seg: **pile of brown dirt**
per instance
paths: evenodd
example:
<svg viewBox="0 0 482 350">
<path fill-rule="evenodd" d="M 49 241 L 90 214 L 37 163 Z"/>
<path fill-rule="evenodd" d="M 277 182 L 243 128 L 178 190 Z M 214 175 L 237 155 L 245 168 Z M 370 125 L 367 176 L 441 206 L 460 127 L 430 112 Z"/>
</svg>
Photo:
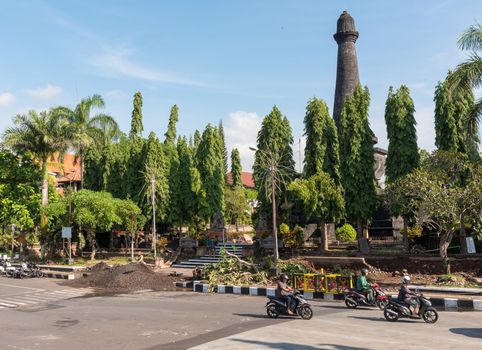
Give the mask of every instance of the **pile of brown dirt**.
<svg viewBox="0 0 482 350">
<path fill-rule="evenodd" d="M 101 262 L 91 268 L 89 273 L 84 277 L 69 282 L 70 286 L 81 287 L 92 287 L 100 289 L 106 292 L 127 292 L 146 289 L 157 290 L 172 291 L 176 290 L 175 284 L 176 278 L 159 273 L 154 272 L 151 268 L 144 264 L 140 263 L 132 263 L 124 265 L 118 265 L 110 267 L 106 264 Z"/>
</svg>

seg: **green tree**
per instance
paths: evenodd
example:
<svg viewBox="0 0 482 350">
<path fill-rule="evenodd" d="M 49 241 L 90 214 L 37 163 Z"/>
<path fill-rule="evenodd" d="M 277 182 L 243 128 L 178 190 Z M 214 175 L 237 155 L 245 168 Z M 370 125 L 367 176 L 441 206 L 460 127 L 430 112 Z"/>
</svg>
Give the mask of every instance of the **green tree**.
<svg viewBox="0 0 482 350">
<path fill-rule="evenodd" d="M 473 160 L 481 160 L 478 151 L 478 133 L 476 129 L 474 134 L 468 135 L 467 122 L 474 108 L 474 96 L 472 90 L 468 89 L 458 89 L 450 90 L 450 80 L 453 73 L 449 72 L 445 81 L 439 82 L 436 88 L 434 100 L 435 102 L 435 130 L 436 134 L 435 143 L 438 149 L 444 151 L 465 153 Z"/>
<path fill-rule="evenodd" d="M 10 249 L 12 245 L 11 236 L 11 224 L 15 224 L 15 230 L 19 229 L 23 231 L 31 231 L 39 220 L 40 204 L 40 195 L 38 188 L 41 182 L 41 178 L 38 165 L 25 155 L 18 155 L 6 150 L 0 150 L 0 234 L 4 234 L 5 248 Z"/>
<path fill-rule="evenodd" d="M 242 181 L 242 169 L 241 165 L 240 154 L 237 148 L 233 148 L 232 152 L 231 153 L 231 172 L 232 184 L 233 188 L 241 187 L 243 186 Z"/>
<path fill-rule="evenodd" d="M 257 149 L 255 153 L 255 159 L 253 167 L 253 175 L 256 189 L 258 192 L 258 199 L 261 205 L 260 210 L 267 214 L 271 214 L 272 210 L 270 207 L 272 203 L 271 194 L 271 175 L 270 164 L 274 163 L 276 167 L 274 172 L 276 185 L 275 194 L 278 212 L 281 199 L 286 201 L 287 187 L 293 178 L 295 173 L 295 166 L 292 147 L 293 139 L 291 127 L 287 118 L 283 116 L 277 106 L 274 106 L 272 110 L 263 120 L 261 128 L 257 136 Z M 274 214 L 278 217 L 278 213 Z"/>
<path fill-rule="evenodd" d="M 237 231 L 239 231 L 238 226 L 239 220 L 243 218 L 246 214 L 249 208 L 247 200 L 244 189 L 241 187 L 236 187 L 232 188 L 227 188 L 225 192 L 225 214 L 227 219 L 229 223 L 233 224 L 234 222 Z"/>
<path fill-rule="evenodd" d="M 135 203 L 130 200 L 126 200 L 114 199 L 115 211 L 117 215 L 120 219 L 120 225 L 128 231 L 130 235 L 131 245 L 131 261 L 135 262 L 134 255 L 134 243 L 137 238 L 137 233 L 145 226 L 146 218 L 142 215 L 141 210 Z"/>
<path fill-rule="evenodd" d="M 386 164 L 386 182 L 388 183 L 404 176 L 419 166 L 419 156 L 417 143 L 416 126 L 416 121 L 414 117 L 415 108 L 409 90 L 406 86 L 402 85 L 396 92 L 390 87 L 386 103 L 385 114 L 385 119 L 387 130 L 387 135 L 389 143 Z"/>
<path fill-rule="evenodd" d="M 308 103 L 304 120 L 305 128 L 304 134 L 306 137 L 306 142 L 304 164 L 304 176 L 307 178 L 317 174 L 322 171 L 329 174 L 337 184 L 340 184 L 339 155 L 339 147 L 336 126 L 333 119 L 329 116 L 328 108 L 325 102 L 314 97 Z"/>
<path fill-rule="evenodd" d="M 206 207 L 202 217 L 207 221 L 212 218 L 214 214 L 224 214 L 224 182 L 222 153 L 219 135 L 217 129 L 208 124 L 203 133 L 202 138 L 197 151 L 197 166 L 206 196 Z"/>
<path fill-rule="evenodd" d="M 420 158 L 417 145 L 416 124 L 414 116 L 415 108 L 408 89 L 406 86 L 402 85 L 396 92 L 390 87 L 386 103 L 385 114 L 385 119 L 389 143 L 386 164 L 386 183 L 388 184 L 408 174 L 414 169 L 418 167 Z M 405 215 L 403 218 L 404 223 L 403 230 L 403 239 L 406 251 L 408 249 L 408 244 L 407 233 L 409 217 Z M 392 206 L 391 214 L 397 216 L 402 214 L 397 210 L 397 206 Z"/>
<path fill-rule="evenodd" d="M 482 219 L 480 215 L 482 207 L 482 167 L 478 165 L 468 164 L 464 176 L 465 187 L 461 187 L 457 183 L 460 179 L 445 168 L 447 158 L 435 154 L 431 164 L 436 167 L 428 171 L 424 169 L 417 169 L 398 182 L 399 191 L 393 194 L 398 194 L 408 210 L 413 212 L 418 224 L 423 224 L 437 231 L 439 238 L 439 247 L 440 255 L 443 260 L 446 273 L 450 274 L 450 264 L 447 249 L 450 244 L 462 217 L 469 218 L 474 226 L 480 226 Z"/>
<path fill-rule="evenodd" d="M 167 217 L 169 205 L 169 186 L 167 177 L 165 173 L 165 157 L 163 145 L 152 131 L 145 145 L 143 164 L 144 169 L 142 172 L 143 177 L 142 181 L 144 186 L 142 187 L 138 205 L 141 207 L 143 215 L 149 220 L 152 220 L 152 196 L 154 193 L 156 208 L 156 217 L 158 222 L 163 221 Z M 154 189 L 152 189 L 152 180 L 154 184 Z"/>
<path fill-rule="evenodd" d="M 172 168 L 170 182 L 170 218 L 171 222 L 179 227 L 179 232 L 182 232 L 182 226 L 186 224 L 191 224 L 190 220 L 193 214 L 196 200 L 195 194 L 192 190 L 192 179 L 193 163 L 191 151 L 187 144 L 187 141 L 185 137 L 179 137 L 177 144 L 177 152 L 179 157 L 179 161 L 175 163 L 174 167 Z"/>
<path fill-rule="evenodd" d="M 168 128 L 165 134 L 165 144 L 171 143 L 175 145 L 177 134 L 176 128 L 178 120 L 178 106 L 174 104 L 171 108 L 168 125 Z"/>
<path fill-rule="evenodd" d="M 84 160 L 86 151 L 90 147 L 100 148 L 111 142 L 111 140 L 116 139 L 120 133 L 116 121 L 110 116 L 101 112 L 92 117 L 91 114 L 93 108 L 103 108 L 105 105 L 101 95 L 95 95 L 82 99 L 73 111 L 66 107 L 56 107 L 53 112 L 68 120 L 69 124 L 67 131 L 70 144 L 76 152 L 77 156 L 76 159 L 80 160 L 81 180 L 81 189 L 84 185 Z"/>
<path fill-rule="evenodd" d="M 142 117 L 142 110 L 143 100 L 142 95 L 139 91 L 134 94 L 133 104 L 133 108 L 131 122 L 131 127 L 129 137 L 131 139 L 139 137 L 142 137 L 143 126 Z"/>
<path fill-rule="evenodd" d="M 96 192 L 88 190 L 82 190 L 72 194 L 72 218 L 73 222 L 79 230 L 79 236 L 83 236 L 89 242 L 91 249 L 91 259 L 94 260 L 98 246 L 96 235 L 97 231 L 108 231 L 116 224 L 121 224 L 123 219 L 119 214 L 117 208 L 117 203 L 114 199 L 111 194 L 104 192 Z"/>
<path fill-rule="evenodd" d="M 221 152 L 222 154 L 223 174 L 225 178 L 228 171 L 228 153 L 225 142 L 224 128 L 222 122 L 223 121 L 219 121 L 218 130 L 220 142 Z"/>
<path fill-rule="evenodd" d="M 479 52 L 482 51 L 482 24 L 476 23 L 465 30 L 458 41 L 458 45 L 461 50 L 470 51 L 470 57 L 464 62 L 459 64 L 450 78 L 450 89 L 456 93 L 466 94 L 478 90 L 482 85 L 482 59 Z M 463 123 L 467 140 L 466 142 L 469 146 L 478 145 L 478 129 L 480 122 L 480 118 L 482 114 L 482 97 L 479 97 L 475 103 L 470 113 L 466 115 Z M 471 150 L 471 156 L 474 151 L 478 151 L 477 147 L 475 150 Z"/>
<path fill-rule="evenodd" d="M 343 192 L 341 186 L 336 184 L 328 173 L 320 172 L 315 175 L 307 179 L 297 179 L 290 183 L 288 189 L 296 202 L 299 202 L 307 216 L 316 218 L 317 223 L 321 233 L 321 247 L 322 251 L 328 251 L 328 240 L 326 234 L 325 224 L 328 222 L 337 222 L 344 216 L 345 205 L 343 197 Z"/>
<path fill-rule="evenodd" d="M 66 131 L 68 127 L 68 121 L 55 113 L 48 111 L 44 111 L 39 114 L 33 110 L 24 115 L 17 115 L 14 119 L 15 126 L 7 129 L 3 135 L 3 145 L 19 153 L 29 153 L 39 164 L 41 168 L 42 180 L 41 203 L 45 206 L 48 202 L 48 179 L 47 164 L 49 160 L 53 158 L 55 154 L 63 155 L 68 146 L 68 141 Z M 47 223 L 43 222 L 43 226 Z"/>
<path fill-rule="evenodd" d="M 349 217 L 356 220 L 357 224 L 357 231 L 360 239 L 363 229 L 363 221 L 370 219 L 377 205 L 377 197 L 375 187 L 373 141 L 374 135 L 369 126 L 368 115 L 368 111 L 370 100 L 369 89 L 358 86 L 353 95 L 344 101 L 342 110 L 340 128 L 340 155 L 342 182 L 345 193 L 346 212 Z"/>
</svg>

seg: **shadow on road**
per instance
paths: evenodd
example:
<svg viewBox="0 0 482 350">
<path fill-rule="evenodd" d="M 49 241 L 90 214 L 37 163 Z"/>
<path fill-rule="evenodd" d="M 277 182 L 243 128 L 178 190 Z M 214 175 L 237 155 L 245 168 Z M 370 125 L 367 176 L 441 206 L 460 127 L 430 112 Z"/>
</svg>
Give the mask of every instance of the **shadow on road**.
<svg viewBox="0 0 482 350">
<path fill-rule="evenodd" d="M 381 317 L 371 317 L 353 316 L 347 316 L 350 318 L 365 320 L 374 321 L 376 321 L 389 322 L 384 319 L 386 318 Z M 401 323 L 413 323 L 417 322 L 416 320 L 400 319 L 396 322 Z"/>
<path fill-rule="evenodd" d="M 234 313 L 231 315 L 238 316 L 254 318 L 266 319 L 270 319 L 267 315 L 261 314 L 248 314 Z M 287 320 L 291 319 L 295 319 L 298 317 L 292 316 L 279 315 L 278 319 L 283 319 Z"/>
<path fill-rule="evenodd" d="M 321 305 L 314 305 L 314 307 L 323 308 L 335 309 L 344 310 L 350 310 L 350 309 L 343 305 L 335 306 L 337 305 L 328 305 L 325 304 Z M 376 309 L 364 307 L 359 307 L 356 309 L 361 310 L 378 310 Z"/>
<path fill-rule="evenodd" d="M 482 338 L 482 328 L 452 328 L 451 327 L 450 332 L 457 334 L 463 335 L 474 338 Z"/>
<path fill-rule="evenodd" d="M 320 344 L 316 346 L 304 345 L 294 343 L 282 342 L 271 342 L 233 338 L 231 340 L 243 343 L 250 344 L 254 346 L 258 345 L 259 346 L 268 347 L 272 349 L 285 350 L 369 350 L 366 348 L 348 346 L 333 344 Z"/>
</svg>

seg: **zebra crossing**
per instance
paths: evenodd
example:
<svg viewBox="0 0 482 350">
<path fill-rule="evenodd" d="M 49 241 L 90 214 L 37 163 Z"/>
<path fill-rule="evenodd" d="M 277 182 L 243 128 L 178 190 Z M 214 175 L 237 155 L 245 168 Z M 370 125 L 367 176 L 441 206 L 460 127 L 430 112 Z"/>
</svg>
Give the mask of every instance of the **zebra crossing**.
<svg viewBox="0 0 482 350">
<path fill-rule="evenodd" d="M 49 291 L 45 290 L 7 296 L 0 296 L 0 309 L 8 308 L 12 308 L 35 305 L 38 304 L 47 303 L 79 297 L 89 294 L 93 292 L 93 288 L 83 288 L 77 289 L 72 288 L 68 289 L 58 290 Z"/>
</svg>

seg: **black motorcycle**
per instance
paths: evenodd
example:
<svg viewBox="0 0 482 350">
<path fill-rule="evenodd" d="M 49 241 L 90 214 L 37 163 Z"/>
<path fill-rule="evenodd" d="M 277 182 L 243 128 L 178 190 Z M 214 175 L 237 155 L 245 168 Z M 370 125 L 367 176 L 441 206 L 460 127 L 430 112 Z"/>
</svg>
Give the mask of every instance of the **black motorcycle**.
<svg viewBox="0 0 482 350">
<path fill-rule="evenodd" d="M 311 319 L 313 315 L 313 311 L 310 304 L 305 300 L 303 295 L 299 291 L 295 290 L 292 295 L 292 308 L 295 314 L 299 315 L 302 319 L 307 320 Z M 288 315 L 288 311 L 286 301 L 278 297 L 274 296 L 268 296 L 269 301 L 266 303 L 267 315 L 271 318 L 276 318 L 280 315 Z"/>
<path fill-rule="evenodd" d="M 387 321 L 394 322 L 401 318 L 419 319 L 423 319 L 427 323 L 433 323 L 437 322 L 438 318 L 438 312 L 432 307 L 432 303 L 426 298 L 421 294 L 417 296 L 420 306 L 418 314 L 414 314 L 410 308 L 409 305 L 404 302 L 394 298 L 389 299 L 388 303 L 384 310 L 384 316 Z"/>
</svg>

